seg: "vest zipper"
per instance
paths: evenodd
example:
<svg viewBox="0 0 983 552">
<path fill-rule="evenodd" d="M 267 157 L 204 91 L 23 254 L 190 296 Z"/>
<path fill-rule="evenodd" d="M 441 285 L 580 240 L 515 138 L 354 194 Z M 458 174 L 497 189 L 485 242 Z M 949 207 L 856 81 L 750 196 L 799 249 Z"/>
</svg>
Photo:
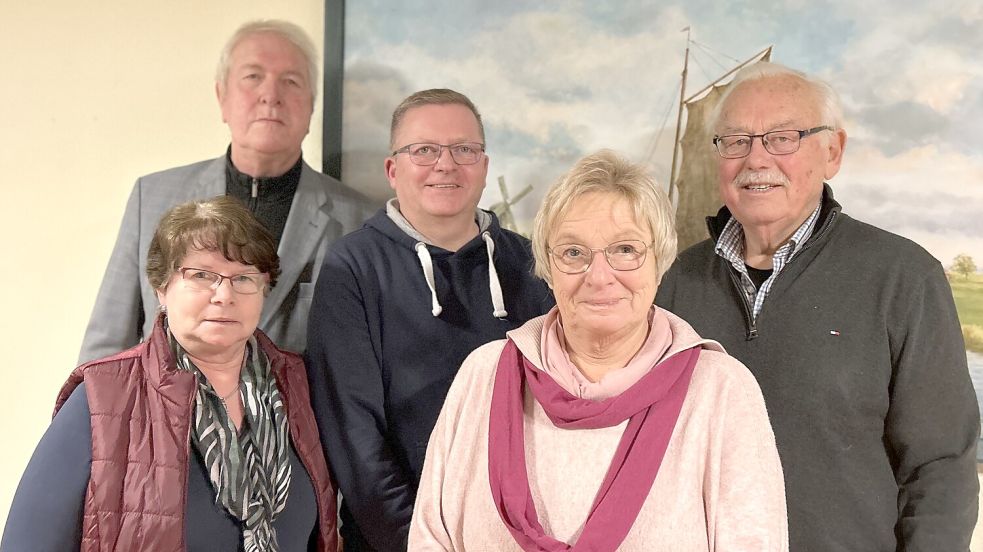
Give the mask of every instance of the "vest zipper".
<svg viewBox="0 0 983 552">
<path fill-rule="evenodd" d="M 258 192 L 259 182 L 257 178 L 253 177 L 251 181 L 251 194 L 250 207 L 253 212 L 255 212 L 258 202 Z"/>
</svg>

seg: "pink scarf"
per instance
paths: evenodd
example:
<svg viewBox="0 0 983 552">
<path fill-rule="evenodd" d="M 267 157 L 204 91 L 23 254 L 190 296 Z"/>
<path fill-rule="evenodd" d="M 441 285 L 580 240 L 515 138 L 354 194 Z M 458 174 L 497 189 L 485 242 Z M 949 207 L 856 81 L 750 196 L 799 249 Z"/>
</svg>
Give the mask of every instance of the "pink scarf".
<svg viewBox="0 0 983 552">
<path fill-rule="evenodd" d="M 619 395 L 637 382 L 661 360 L 672 344 L 673 336 L 666 313 L 654 305 L 648 312 L 648 333 L 642 346 L 624 367 L 608 371 L 599 381 L 594 382 L 588 379 L 569 358 L 566 336 L 556 306 L 545 315 L 540 343 L 541 366 L 561 387 L 575 397 L 597 401 L 613 397 Z"/>
<path fill-rule="evenodd" d="M 628 534 L 653 484 L 681 409 L 700 350 L 698 346 L 677 353 L 655 366 L 636 383 L 619 395 L 600 401 L 576 398 L 562 388 L 546 373 L 538 369 L 523 356 L 513 341 L 509 339 L 499 360 L 492 397 L 489 430 L 489 478 L 493 499 L 502 519 L 519 545 L 527 552 L 592 551 L 615 551 Z M 525 462 L 523 420 L 523 382 L 528 383 L 534 396 L 555 426 L 566 429 L 591 429 L 614 426 L 629 420 L 606 475 L 596 496 L 580 537 L 573 546 L 560 542 L 544 532 L 531 496 Z"/>
</svg>

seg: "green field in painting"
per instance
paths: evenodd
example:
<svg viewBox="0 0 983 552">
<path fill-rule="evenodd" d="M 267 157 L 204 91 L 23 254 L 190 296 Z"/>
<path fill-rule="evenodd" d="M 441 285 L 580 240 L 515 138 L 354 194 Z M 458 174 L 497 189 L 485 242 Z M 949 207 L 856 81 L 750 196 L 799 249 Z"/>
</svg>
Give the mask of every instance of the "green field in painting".
<svg viewBox="0 0 983 552">
<path fill-rule="evenodd" d="M 957 275 L 951 276 L 951 284 L 966 343 L 967 349 L 983 353 L 983 274 L 976 273 L 967 278 Z"/>
</svg>

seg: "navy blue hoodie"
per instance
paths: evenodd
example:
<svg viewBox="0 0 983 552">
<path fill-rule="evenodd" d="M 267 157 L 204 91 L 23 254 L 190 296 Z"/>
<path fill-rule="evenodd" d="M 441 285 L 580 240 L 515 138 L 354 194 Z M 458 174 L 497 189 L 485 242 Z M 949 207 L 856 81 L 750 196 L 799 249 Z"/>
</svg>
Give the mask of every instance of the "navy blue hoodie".
<svg viewBox="0 0 983 552">
<path fill-rule="evenodd" d="M 528 239 L 500 227 L 495 215 L 482 210 L 475 214 L 481 233 L 454 253 L 425 243 L 391 204 L 357 230 L 334 243 L 327 254 L 316 285 L 309 320 L 307 362 L 314 410 L 328 461 L 342 494 L 342 532 L 346 550 L 405 550 L 408 528 L 428 441 L 451 382 L 465 357 L 474 349 L 550 310 L 555 300 L 544 282 L 532 275 L 533 262 Z M 493 252 L 494 275 L 489 271 L 489 249 Z"/>
</svg>

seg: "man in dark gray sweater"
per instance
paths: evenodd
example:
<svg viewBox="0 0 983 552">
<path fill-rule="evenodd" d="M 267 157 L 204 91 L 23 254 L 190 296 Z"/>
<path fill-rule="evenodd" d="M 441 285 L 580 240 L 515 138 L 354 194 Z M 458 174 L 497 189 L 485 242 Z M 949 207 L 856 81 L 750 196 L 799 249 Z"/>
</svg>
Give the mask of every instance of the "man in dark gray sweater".
<svg viewBox="0 0 983 552">
<path fill-rule="evenodd" d="M 977 517 L 979 491 L 975 455 L 979 431 L 979 416 L 952 294 L 940 263 L 915 243 L 844 215 L 825 182 L 838 172 L 846 142 L 837 95 L 826 83 L 776 64 L 759 63 L 740 71 L 710 119 L 719 160 L 720 193 L 726 207 L 708 221 L 711 238 L 683 252 L 662 281 L 656 302 L 687 320 L 701 335 L 718 340 L 754 373 L 763 391 L 785 472 L 791 551 L 967 551 Z"/>
</svg>

